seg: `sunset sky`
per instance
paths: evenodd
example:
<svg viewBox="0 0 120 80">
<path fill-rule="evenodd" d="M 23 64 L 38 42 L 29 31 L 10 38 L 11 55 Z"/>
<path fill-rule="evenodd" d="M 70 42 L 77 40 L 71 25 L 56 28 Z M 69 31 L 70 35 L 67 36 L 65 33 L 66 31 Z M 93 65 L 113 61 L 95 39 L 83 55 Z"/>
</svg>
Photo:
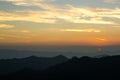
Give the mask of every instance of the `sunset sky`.
<svg viewBox="0 0 120 80">
<path fill-rule="evenodd" d="M 0 45 L 85 45 L 89 46 L 93 45 L 97 46 L 116 45 L 120 45 L 120 0 L 0 0 Z"/>
</svg>

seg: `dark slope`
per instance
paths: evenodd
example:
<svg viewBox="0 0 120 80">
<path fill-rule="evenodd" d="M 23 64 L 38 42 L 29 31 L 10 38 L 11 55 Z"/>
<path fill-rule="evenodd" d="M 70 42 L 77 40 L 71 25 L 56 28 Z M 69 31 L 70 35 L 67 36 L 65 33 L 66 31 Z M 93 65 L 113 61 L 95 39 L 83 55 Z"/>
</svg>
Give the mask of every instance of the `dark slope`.
<svg viewBox="0 0 120 80">
<path fill-rule="evenodd" d="M 74 78 L 80 79 L 82 78 L 86 79 L 90 78 L 95 79 L 99 78 L 103 79 L 105 78 L 109 79 L 114 78 L 119 78 L 120 76 L 120 56 L 109 56 L 107 57 L 97 58 L 93 58 L 87 57 L 77 58 L 75 57 L 68 61 L 64 63 L 56 65 L 56 66 L 50 68 L 45 71 L 45 75 L 46 75 L 50 78 L 54 78 L 58 79 L 56 78 L 62 79 L 67 78 L 65 79 L 71 78 L 69 79 Z"/>
<path fill-rule="evenodd" d="M 26 58 L 14 59 L 10 59 L 0 60 L 0 74 L 3 74 L 15 72 L 20 70 L 24 68 L 29 68 L 35 70 L 42 70 L 48 68 L 48 67 L 53 66 L 57 64 L 62 63 L 68 60 L 68 58 L 64 56 L 60 55 L 59 56 L 51 57 L 41 57 L 31 56 Z"/>
<path fill-rule="evenodd" d="M 83 57 L 79 58 L 75 57 L 71 59 L 66 62 L 59 64 L 56 65 L 46 69 L 46 70 L 41 71 L 37 71 L 29 69 L 25 69 L 18 72 L 14 74 L 7 76 L 8 77 L 3 79 L 6 80 L 4 79 L 8 80 L 6 79 L 21 80 L 25 79 L 32 80 L 66 80 L 70 79 L 77 80 L 90 80 L 88 79 L 93 80 L 110 80 L 108 79 L 116 80 L 116 78 L 120 79 L 120 56 L 109 56 L 107 57 L 97 58 Z"/>
</svg>

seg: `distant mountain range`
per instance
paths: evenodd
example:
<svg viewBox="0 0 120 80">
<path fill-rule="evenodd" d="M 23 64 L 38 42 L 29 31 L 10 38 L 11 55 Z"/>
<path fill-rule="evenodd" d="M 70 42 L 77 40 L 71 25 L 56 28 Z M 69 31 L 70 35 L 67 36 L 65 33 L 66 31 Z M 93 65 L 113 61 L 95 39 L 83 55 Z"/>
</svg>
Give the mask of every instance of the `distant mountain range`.
<svg viewBox="0 0 120 80">
<path fill-rule="evenodd" d="M 19 67 L 24 65 L 27 68 L 24 68 L 13 73 L 7 75 L 1 76 L 0 77 L 1 79 L 6 80 L 65 80 L 69 79 L 80 80 L 86 80 L 90 79 L 95 80 L 106 80 L 113 79 L 115 80 L 116 78 L 120 79 L 120 57 L 119 55 L 113 56 L 106 56 L 99 58 L 93 58 L 86 56 L 80 58 L 74 57 L 72 59 L 68 59 L 64 56 L 60 55 L 53 58 L 40 58 L 33 56 L 26 58 L 20 59 L 6 60 L 6 61 L 4 60 L 0 62 L 7 63 L 13 62 L 11 63 L 15 65 L 7 64 L 6 64 L 8 69 L 14 69 L 15 67 Z M 37 70 L 38 68 L 44 70 Z M 49 63 L 53 62 L 52 63 L 52 64 Z M 5 67 L 2 68 L 5 69 Z M 43 64 L 38 64 L 41 63 Z M 2 65 L 1 63 L 0 65 Z"/>
<path fill-rule="evenodd" d="M 116 78 L 120 79 L 120 55 L 112 55 L 114 56 L 103 55 L 92 57 L 85 56 L 78 58 L 80 57 L 76 57 L 68 58 L 67 57 L 62 55 L 57 55 L 59 56 L 51 57 L 39 57 L 33 56 L 22 58 L 4 59 L 0 59 L 0 80 L 66 80 L 71 79 L 76 80 L 90 80 L 88 79 L 97 80 L 108 80 L 113 79 L 111 80 L 116 80 Z"/>
<path fill-rule="evenodd" d="M 38 53 L 41 54 L 39 52 L 31 51 L 19 50 L 5 49 L 0 49 L 0 59 L 5 59 L 18 58 L 28 57 L 34 54 L 34 55 L 38 55 Z"/>
<path fill-rule="evenodd" d="M 6 59 L 19 58 L 23 58 L 31 56 L 46 57 L 51 57 L 59 55 L 64 55 L 68 57 L 69 58 L 73 57 L 74 56 L 79 56 L 77 57 L 85 56 L 89 56 L 93 57 L 91 56 L 100 57 L 102 56 L 105 55 L 103 56 L 108 55 L 119 55 L 120 54 L 120 50 L 117 50 L 113 51 L 115 50 L 108 51 L 98 52 L 94 52 L 94 49 L 93 52 L 90 52 L 88 49 L 88 53 L 86 53 L 80 49 L 79 48 L 78 46 L 76 50 L 73 46 L 73 48 L 67 48 L 63 49 L 59 48 L 58 49 L 54 51 L 52 48 L 52 50 L 50 49 L 46 50 L 48 49 L 44 50 L 37 51 L 33 50 L 35 51 L 27 50 L 21 50 L 17 49 L 19 50 L 13 49 L 0 49 L 0 59 Z M 87 51 L 87 49 L 84 50 Z"/>
<path fill-rule="evenodd" d="M 24 58 L 20 58 L 16 59 L 18 58 L 10 59 L 1 59 L 0 62 L 0 74 L 5 74 L 15 72 L 25 68 L 29 68 L 35 70 L 43 70 L 49 67 L 54 66 L 57 64 L 63 63 L 64 62 L 68 60 L 68 58 L 62 55 L 57 55 L 59 56 L 51 57 L 40 57 L 32 56 Z"/>
</svg>

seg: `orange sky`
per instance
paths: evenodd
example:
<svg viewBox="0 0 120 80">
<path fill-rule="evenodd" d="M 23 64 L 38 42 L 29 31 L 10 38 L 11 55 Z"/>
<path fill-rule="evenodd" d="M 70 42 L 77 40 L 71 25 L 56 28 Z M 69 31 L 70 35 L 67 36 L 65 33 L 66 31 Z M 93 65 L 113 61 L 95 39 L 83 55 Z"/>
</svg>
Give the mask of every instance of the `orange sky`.
<svg viewBox="0 0 120 80">
<path fill-rule="evenodd" d="M 3 0 L 5 1 L 0 1 L 0 45 L 64 45 L 85 45 L 89 46 L 93 45 L 97 46 L 118 45 L 120 45 L 120 3 L 116 0 L 93 0 L 94 2 L 95 3 L 90 2 L 88 6 L 87 4 L 90 0 L 84 0 L 86 1 L 80 0 L 52 0 L 30 0 L 32 1 L 24 0 L 17 1 L 15 0 Z"/>
</svg>

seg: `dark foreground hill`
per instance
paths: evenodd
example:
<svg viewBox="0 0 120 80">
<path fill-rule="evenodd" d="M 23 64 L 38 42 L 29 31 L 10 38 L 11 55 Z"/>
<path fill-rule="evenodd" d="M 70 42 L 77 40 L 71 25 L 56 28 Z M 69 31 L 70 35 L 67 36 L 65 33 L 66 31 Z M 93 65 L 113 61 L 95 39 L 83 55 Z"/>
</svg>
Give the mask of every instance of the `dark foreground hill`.
<svg viewBox="0 0 120 80">
<path fill-rule="evenodd" d="M 26 58 L 22 58 L 16 59 L 18 58 L 12 59 L 1 59 L 0 62 L 0 74 L 6 74 L 15 72 L 25 68 L 29 68 L 35 70 L 42 70 L 47 69 L 47 68 L 55 65 L 58 64 L 62 63 L 68 60 L 68 58 L 64 56 L 60 55 L 59 56 L 51 57 L 41 57 L 31 56 Z"/>
<path fill-rule="evenodd" d="M 55 65 L 56 66 L 53 66 L 41 71 L 29 69 L 24 69 L 13 74 L 6 75 L 3 77 L 1 77 L 2 79 L 7 80 L 67 80 L 71 79 L 76 80 L 111 80 L 111 79 L 113 80 L 120 79 L 120 56 L 109 56 L 107 57 L 97 58 L 83 57 L 79 58 L 75 57 L 63 63 Z"/>
</svg>

